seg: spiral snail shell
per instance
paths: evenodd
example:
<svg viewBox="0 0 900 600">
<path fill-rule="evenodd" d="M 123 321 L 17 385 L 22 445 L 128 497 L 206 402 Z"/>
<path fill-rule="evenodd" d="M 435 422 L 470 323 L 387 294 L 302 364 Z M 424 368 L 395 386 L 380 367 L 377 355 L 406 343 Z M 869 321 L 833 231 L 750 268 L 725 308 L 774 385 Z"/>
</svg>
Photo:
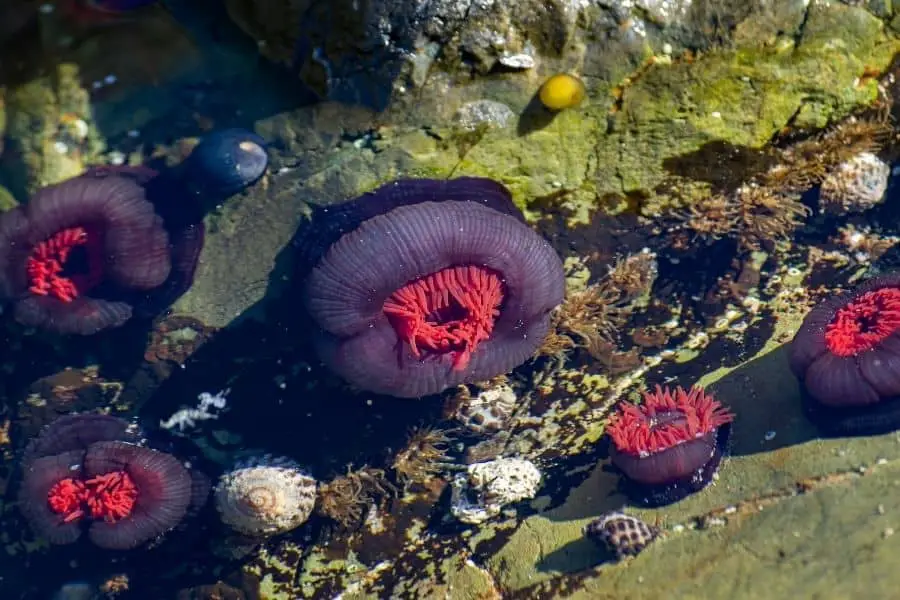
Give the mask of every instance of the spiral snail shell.
<svg viewBox="0 0 900 600">
<path fill-rule="evenodd" d="M 286 532 L 299 526 L 307 520 L 313 509 L 316 497 L 316 481 L 302 470 L 298 465 L 289 459 L 266 455 L 240 462 L 229 472 L 222 475 L 216 487 L 214 495 L 216 507 L 223 522 L 237 532 L 254 537 L 264 537 Z"/>
</svg>

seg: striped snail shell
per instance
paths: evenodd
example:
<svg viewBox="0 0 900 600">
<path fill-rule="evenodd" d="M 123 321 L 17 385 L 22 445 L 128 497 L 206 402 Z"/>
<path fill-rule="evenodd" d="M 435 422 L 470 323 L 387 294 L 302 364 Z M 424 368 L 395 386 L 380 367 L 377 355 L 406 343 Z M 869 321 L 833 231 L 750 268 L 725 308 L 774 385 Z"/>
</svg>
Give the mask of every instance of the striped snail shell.
<svg viewBox="0 0 900 600">
<path fill-rule="evenodd" d="M 291 460 L 266 455 L 239 463 L 230 471 L 221 476 L 214 493 L 215 504 L 223 522 L 237 532 L 254 537 L 265 537 L 289 531 L 303 524 L 309 517 L 314 507 L 316 495 L 316 481 Z"/>
</svg>

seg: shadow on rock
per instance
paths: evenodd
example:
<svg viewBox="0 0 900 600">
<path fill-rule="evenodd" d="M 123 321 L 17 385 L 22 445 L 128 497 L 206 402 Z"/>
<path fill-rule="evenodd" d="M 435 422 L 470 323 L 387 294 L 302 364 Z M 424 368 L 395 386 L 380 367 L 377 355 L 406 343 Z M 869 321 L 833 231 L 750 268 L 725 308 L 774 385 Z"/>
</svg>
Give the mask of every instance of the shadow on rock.
<svg viewBox="0 0 900 600">
<path fill-rule="evenodd" d="M 550 125 L 559 113 L 548 110 L 541 102 L 538 93 L 535 93 L 519 116 L 517 127 L 517 135 L 524 136 L 543 129 Z"/>
<path fill-rule="evenodd" d="M 771 451 L 781 448 L 800 444 L 820 437 L 818 431 L 804 416 L 799 386 L 788 366 L 785 346 L 782 346 L 739 367 L 708 388 L 721 401 L 729 406 L 736 415 L 731 442 L 731 454 L 739 456 Z"/>
</svg>

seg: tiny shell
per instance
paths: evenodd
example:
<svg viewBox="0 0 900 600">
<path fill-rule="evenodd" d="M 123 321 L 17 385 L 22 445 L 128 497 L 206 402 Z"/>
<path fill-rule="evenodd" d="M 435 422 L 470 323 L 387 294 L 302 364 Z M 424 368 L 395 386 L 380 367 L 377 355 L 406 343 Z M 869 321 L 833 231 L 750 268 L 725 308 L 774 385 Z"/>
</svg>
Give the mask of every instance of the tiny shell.
<svg viewBox="0 0 900 600">
<path fill-rule="evenodd" d="M 215 490 L 215 504 L 223 522 L 239 533 L 254 537 L 265 537 L 285 532 L 298 527 L 308 519 L 314 507 L 316 496 L 316 481 L 300 469 L 299 465 L 288 459 L 266 455 L 238 463 L 233 470 L 221 476 Z"/>
<path fill-rule="evenodd" d="M 603 515 L 587 524 L 584 529 L 585 536 L 614 552 L 619 560 L 627 556 L 636 556 L 659 536 L 659 530 L 635 517 L 615 511 Z"/>
</svg>

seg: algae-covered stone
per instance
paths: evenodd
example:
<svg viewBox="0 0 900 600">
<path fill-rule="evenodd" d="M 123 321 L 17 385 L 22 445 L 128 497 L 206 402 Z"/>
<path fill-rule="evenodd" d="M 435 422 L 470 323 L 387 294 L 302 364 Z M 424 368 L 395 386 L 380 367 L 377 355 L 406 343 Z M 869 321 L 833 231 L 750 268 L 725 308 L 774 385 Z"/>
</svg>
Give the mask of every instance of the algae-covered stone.
<svg viewBox="0 0 900 600">
<path fill-rule="evenodd" d="M 515 126 L 479 128 L 476 135 L 462 135 L 452 120 L 470 90 L 447 79 L 444 87 L 426 88 L 414 96 L 416 106 L 409 109 L 410 114 L 438 108 L 443 120 L 428 127 L 385 124 L 385 117 L 336 104 L 326 104 L 273 117 L 258 126 L 289 152 L 273 161 L 290 166 L 272 178 L 269 191 L 256 190 L 243 206 L 226 206 L 217 226 L 212 223 L 197 282 L 178 307 L 205 321 L 204 307 L 216 307 L 214 323 L 222 326 L 264 295 L 268 283 L 259 274 L 268 272 L 308 204 L 327 204 L 352 198 L 398 177 L 486 176 L 505 184 L 529 217 L 540 217 L 538 208 L 550 200 L 565 209 L 570 225 L 587 222 L 596 209 L 619 210 L 628 206 L 623 195 L 649 195 L 667 175 L 666 162 L 714 142 L 759 148 L 787 125 L 822 126 L 874 101 L 878 82 L 865 76 L 884 70 L 900 45 L 876 17 L 860 8 L 837 4 L 813 4 L 799 13 L 792 2 L 785 10 L 782 33 L 755 40 L 753 31 L 769 31 L 761 12 L 748 11 L 740 21 L 742 35 L 733 47 L 713 48 L 699 55 L 675 56 L 633 69 L 614 98 L 607 69 L 603 78 L 585 77 L 590 93 L 585 107 L 539 118 L 526 109 L 525 86 L 532 96 L 538 89 L 545 64 L 529 72 L 476 80 L 484 94 L 478 100 L 502 102 L 517 114 Z M 599 19 L 582 27 L 606 31 L 609 14 L 588 11 L 581 16 Z M 248 264 L 237 256 L 254 256 L 254 266 L 238 277 L 233 266 Z M 588 38 L 576 53 L 594 54 L 600 42 Z M 260 215 L 271 227 L 264 236 L 257 235 Z"/>
<path fill-rule="evenodd" d="M 18 202 L 14 196 L 4 187 L 0 185 L 0 212 L 2 212 L 18 206 Z"/>
<path fill-rule="evenodd" d="M 576 215 L 573 222 L 583 221 L 587 212 L 611 195 L 633 192 L 650 192 L 666 176 L 665 160 L 695 151 L 710 141 L 759 148 L 788 124 L 805 127 L 820 127 L 874 101 L 878 82 L 863 76 L 885 69 L 900 45 L 877 18 L 861 9 L 837 4 L 810 5 L 806 19 L 790 22 L 797 30 L 786 31 L 772 43 L 751 43 L 753 31 L 762 26 L 757 16 L 747 18 L 740 47 L 711 50 L 701 55 L 661 61 L 635 73 L 624 88 L 617 107 L 594 81 L 590 105 L 580 110 L 567 111 L 530 128 L 532 114 L 520 113 L 518 131 L 504 129 L 488 130 L 461 155 L 454 143 L 430 144 L 428 152 L 417 152 L 426 133 L 420 130 L 386 129 L 375 147 L 396 149 L 395 153 L 376 153 L 365 159 L 379 163 L 362 171 L 435 175 L 483 175 L 506 183 L 521 208 L 547 196 L 558 197 Z M 359 169 L 338 169 L 333 176 L 358 180 Z M 347 198 L 363 192 L 351 185 L 337 185 Z M 374 186 L 384 182 L 367 178 Z M 509 106 L 522 107 L 510 98 Z"/>
<path fill-rule="evenodd" d="M 783 36 L 773 47 L 741 47 L 653 68 L 624 92 L 621 114 L 616 118 L 614 139 L 622 150 L 617 164 L 600 165 L 601 180 L 615 182 L 620 177 L 621 191 L 650 190 L 664 177 L 663 160 L 699 149 L 706 142 L 723 141 L 736 146 L 762 147 L 788 123 L 798 127 L 820 127 L 876 100 L 877 81 L 861 79 L 866 72 L 885 70 L 900 44 L 886 33 L 882 22 L 863 10 L 836 4 L 812 4 L 798 41 Z"/>
<path fill-rule="evenodd" d="M 12 193 L 25 197 L 36 189 L 80 174 L 86 165 L 95 159 L 103 149 L 103 144 L 93 124 L 89 93 L 81 86 L 79 70 L 76 65 L 64 63 L 56 66 L 52 73 L 38 77 L 8 90 L 6 99 L 8 148 L 18 159 L 7 161 L 6 174 Z"/>
</svg>

